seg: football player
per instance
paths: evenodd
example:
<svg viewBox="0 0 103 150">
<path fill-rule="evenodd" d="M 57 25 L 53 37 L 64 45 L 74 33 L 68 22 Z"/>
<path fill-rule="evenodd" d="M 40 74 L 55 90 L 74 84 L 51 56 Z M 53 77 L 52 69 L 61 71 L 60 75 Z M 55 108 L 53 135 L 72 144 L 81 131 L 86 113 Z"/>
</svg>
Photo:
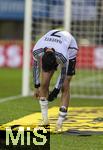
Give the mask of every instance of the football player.
<svg viewBox="0 0 103 150">
<path fill-rule="evenodd" d="M 38 97 L 39 97 L 39 99 L 41 110 L 43 121 L 45 125 L 48 124 L 48 100 L 50 101 L 54 100 L 57 96 L 60 90 L 61 90 L 61 102 L 59 110 L 59 114 L 58 119 L 56 125 L 57 130 L 61 128 L 64 121 L 67 115 L 68 105 L 69 107 L 70 91 L 70 82 L 72 78 L 72 77 L 75 73 L 76 58 L 78 50 L 78 47 L 75 39 L 69 32 L 60 30 L 51 30 L 48 32 L 38 40 L 33 49 L 34 66 L 33 68 L 34 84 L 36 89 L 35 90 L 35 96 Z M 61 68 L 61 73 L 57 81 L 57 83 L 53 91 L 49 94 L 49 87 L 50 81 L 54 72 L 58 69 L 58 65 L 60 66 L 59 68 Z M 40 84 L 40 68 L 42 76 Z"/>
</svg>

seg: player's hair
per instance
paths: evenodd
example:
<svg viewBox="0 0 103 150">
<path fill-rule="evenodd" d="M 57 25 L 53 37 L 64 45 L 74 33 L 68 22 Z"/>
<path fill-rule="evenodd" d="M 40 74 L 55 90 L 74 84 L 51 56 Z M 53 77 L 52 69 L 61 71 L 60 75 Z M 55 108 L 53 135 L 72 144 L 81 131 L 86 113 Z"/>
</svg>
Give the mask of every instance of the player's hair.
<svg viewBox="0 0 103 150">
<path fill-rule="evenodd" d="M 53 71 L 51 70 L 56 70 L 58 65 L 57 64 L 55 54 L 55 52 L 53 48 L 52 51 L 46 51 L 44 48 L 44 54 L 42 58 L 42 69 L 46 72 Z"/>
</svg>

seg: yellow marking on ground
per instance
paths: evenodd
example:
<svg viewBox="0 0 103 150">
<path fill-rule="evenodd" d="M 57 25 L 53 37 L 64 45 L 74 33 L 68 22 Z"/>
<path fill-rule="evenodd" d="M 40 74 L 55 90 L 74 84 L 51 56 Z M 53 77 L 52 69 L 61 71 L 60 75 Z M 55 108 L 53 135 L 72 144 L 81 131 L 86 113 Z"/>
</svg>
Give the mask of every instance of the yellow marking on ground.
<svg viewBox="0 0 103 150">
<path fill-rule="evenodd" d="M 103 107 L 71 107 L 73 108 L 69 108 L 67 119 L 64 123 L 63 126 L 63 131 L 71 130 L 86 131 L 98 131 L 103 132 Z M 39 112 L 37 113 L 35 113 L 28 115 L 16 120 L 14 120 L 5 124 L 0 127 L 0 130 L 4 130 L 7 127 L 15 126 L 14 128 L 15 130 L 19 127 L 16 127 L 16 125 L 27 127 L 31 127 L 31 130 L 38 126 L 40 124 L 41 120 L 41 113 Z M 58 116 L 58 112 L 59 108 L 57 107 L 53 107 L 51 108 L 50 108 L 48 112 L 49 112 L 50 130 L 52 132 L 54 132 L 55 128 L 55 126 Z"/>
</svg>

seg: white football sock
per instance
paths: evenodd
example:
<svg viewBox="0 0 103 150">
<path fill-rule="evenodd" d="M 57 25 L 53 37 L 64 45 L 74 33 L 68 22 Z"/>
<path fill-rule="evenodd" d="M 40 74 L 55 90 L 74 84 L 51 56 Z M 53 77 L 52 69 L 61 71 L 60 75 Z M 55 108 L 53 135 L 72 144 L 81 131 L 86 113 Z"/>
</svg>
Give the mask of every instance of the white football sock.
<svg viewBox="0 0 103 150">
<path fill-rule="evenodd" d="M 42 116 L 44 123 L 48 123 L 48 102 L 45 97 L 41 97 L 39 101 L 41 109 Z"/>
</svg>

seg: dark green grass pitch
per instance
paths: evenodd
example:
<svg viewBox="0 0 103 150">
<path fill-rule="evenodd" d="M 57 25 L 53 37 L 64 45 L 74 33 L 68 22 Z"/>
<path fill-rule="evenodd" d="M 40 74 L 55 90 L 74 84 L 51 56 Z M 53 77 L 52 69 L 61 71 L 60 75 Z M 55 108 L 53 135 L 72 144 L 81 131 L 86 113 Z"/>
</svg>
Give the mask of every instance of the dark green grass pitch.
<svg viewBox="0 0 103 150">
<path fill-rule="evenodd" d="M 22 78 L 22 70 L 20 69 L 10 69 L 0 68 L 0 98 L 6 97 L 13 96 L 21 94 L 21 90 Z"/>
<path fill-rule="evenodd" d="M 103 135 L 82 136 L 73 135 L 59 134 L 52 134 L 50 138 L 50 144 L 51 150 L 64 150 L 62 149 L 69 150 L 103 150 Z M 15 100 L 3 102 L 4 103 L 0 103 L 0 124 L 3 124 L 13 120 L 24 116 L 32 113 L 40 111 L 40 108 L 37 100 L 36 100 L 32 97 L 28 97 L 24 98 L 16 99 Z M 15 69 L 11 70 L 7 69 L 0 69 L 0 99 L 6 97 L 20 94 L 21 90 L 21 78 L 22 73 L 20 69 Z M 98 106 L 103 106 L 103 99 L 76 99 L 72 98 L 70 102 L 70 106 L 73 107 L 83 107 L 87 106 L 90 107 L 90 106 L 94 107 Z M 54 102 L 50 103 L 49 102 L 49 107 L 55 106 L 59 106 L 60 99 L 56 99 Z"/>
</svg>

